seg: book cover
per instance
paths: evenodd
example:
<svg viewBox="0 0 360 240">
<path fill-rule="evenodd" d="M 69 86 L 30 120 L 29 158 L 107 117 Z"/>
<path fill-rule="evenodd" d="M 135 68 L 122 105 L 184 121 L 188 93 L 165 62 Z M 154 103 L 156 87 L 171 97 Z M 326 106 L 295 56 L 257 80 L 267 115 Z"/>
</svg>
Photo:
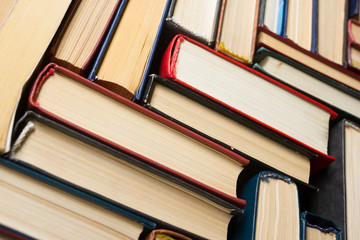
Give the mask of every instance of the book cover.
<svg viewBox="0 0 360 240">
<path fill-rule="evenodd" d="M 134 114 L 141 116 L 134 119 L 145 119 L 144 123 L 150 121 L 155 123 L 155 127 L 169 131 L 174 133 L 174 137 L 179 134 L 179 138 L 184 139 L 184 137 L 193 144 L 202 148 L 206 145 L 206 150 L 214 151 L 216 155 L 220 154 L 221 158 L 231 159 L 232 164 L 239 164 L 245 167 L 249 164 L 249 160 L 179 125 L 151 111 L 108 90 L 66 69 L 54 64 L 49 64 L 38 77 L 29 97 L 29 108 L 34 111 L 42 115 L 68 126 L 73 129 L 91 137 L 140 159 L 146 163 L 169 173 L 177 176 L 202 188 L 210 191 L 221 198 L 222 197 L 238 205 L 242 205 L 245 203 L 242 200 L 221 191 L 204 183 L 194 179 L 195 174 L 192 178 L 176 169 L 172 169 L 168 164 L 160 163 L 161 159 L 149 157 L 151 153 L 138 153 L 139 149 L 141 150 L 140 145 L 136 148 L 133 146 L 128 147 L 124 146 L 128 141 L 120 143 L 116 138 L 111 138 L 95 132 L 99 129 L 88 129 L 83 126 L 81 122 L 75 124 L 72 120 L 70 122 L 66 117 L 54 113 L 48 110 L 38 101 L 38 97 L 48 80 L 56 73 L 66 76 L 74 83 L 84 87 L 89 93 L 94 92 L 100 94 L 100 98 L 105 98 L 115 102 L 114 103 L 131 111 L 128 113 L 130 122 L 135 120 L 130 117 Z M 97 117 L 98 113 L 90 108 L 90 112 L 94 111 L 94 121 L 102 125 L 106 123 L 106 119 Z M 179 152 L 180 146 L 174 146 L 170 145 L 166 148 L 174 149 L 171 151 Z M 144 135 L 143 132 L 133 135 L 137 138 L 137 134 L 143 134 L 140 139 L 145 139 L 149 136 Z M 121 123 L 122 120 L 116 123 L 122 129 L 122 125 L 127 123 Z M 162 148 L 163 143 L 159 143 L 158 147 Z M 190 157 L 184 157 L 184 161 Z M 192 164 L 191 160 L 188 164 Z M 151 146 L 149 145 L 145 150 Z M 133 149 L 137 149 L 135 152 Z"/>
<path fill-rule="evenodd" d="M 161 63 L 160 76 L 171 79 L 172 80 L 178 82 L 194 91 L 211 99 L 221 104 L 226 105 L 226 107 L 237 113 L 245 116 L 255 122 L 261 124 L 265 127 L 274 131 L 291 141 L 303 146 L 319 156 L 311 162 L 312 174 L 322 169 L 335 160 L 335 158 L 322 151 L 317 150 L 298 140 L 267 124 L 265 124 L 257 119 L 246 114 L 239 109 L 236 109 L 223 102 L 223 100 L 214 98 L 208 94 L 185 83 L 176 76 L 176 63 L 179 50 L 183 41 L 187 41 L 199 46 L 209 52 L 229 62 L 229 64 L 234 64 L 240 68 L 242 68 L 250 73 L 260 77 L 266 81 L 276 85 L 289 92 L 323 109 L 331 114 L 331 119 L 335 119 L 337 115 L 336 113 L 318 102 L 309 98 L 271 78 L 240 63 L 209 48 L 208 48 L 185 36 L 177 35 L 169 45 L 167 50 L 164 55 Z"/>
<path fill-rule="evenodd" d="M 285 37 L 287 20 L 286 22 L 287 16 L 287 10 L 288 0 L 272 1 L 262 0 L 260 1 L 259 18 L 258 25 L 268 28 L 276 34 L 281 35 Z M 267 26 L 265 18 L 266 14 L 266 10 L 266 6 L 271 4 L 275 5 L 276 4 L 278 5 L 276 7 L 272 6 L 268 6 L 270 11 L 270 9 L 274 9 L 278 10 L 275 13 L 275 17 L 271 15 L 271 13 L 267 13 L 268 15 L 270 14 L 267 18 L 271 18 L 271 16 L 274 22 L 273 26 Z"/>
<path fill-rule="evenodd" d="M 310 97 L 334 110 L 336 112 L 341 116 L 358 121 L 360 116 L 360 111 L 358 112 L 356 106 L 360 104 L 360 93 L 340 83 L 290 58 L 285 55 L 279 53 L 271 50 L 265 47 L 260 47 L 255 54 L 253 69 L 263 73 L 276 80 Z M 283 64 L 290 66 L 290 70 L 286 67 L 287 71 L 293 71 L 292 67 L 305 74 L 310 76 L 309 78 L 303 79 L 303 83 L 296 82 L 295 78 L 291 79 L 291 75 L 288 74 L 289 78 L 284 78 L 284 73 L 279 70 Z M 273 68 L 267 65 L 271 59 L 276 59 L 280 65 L 277 71 L 269 71 L 264 68 Z M 315 82 L 305 81 L 306 80 L 310 80 L 310 78 Z M 318 85 L 313 85 L 316 81 Z M 339 97 L 334 98 L 334 94 Z"/>
<path fill-rule="evenodd" d="M 288 39 L 285 38 L 274 33 L 262 26 L 258 26 L 257 46 L 256 49 L 258 49 L 263 46 L 269 49 L 278 53 L 286 55 L 289 58 L 294 61 L 296 61 L 332 79 L 355 90 L 356 91 L 360 91 L 360 76 L 354 72 L 319 55 L 315 53 L 302 48 Z"/>
<path fill-rule="evenodd" d="M 333 221 L 333 220 L 325 218 L 319 215 L 309 212 L 306 211 L 301 213 L 300 218 L 300 238 L 301 240 L 312 239 L 316 236 L 320 238 L 317 239 L 329 239 L 342 240 L 342 229 L 337 226 Z M 319 237 L 319 235 L 321 236 L 323 237 Z"/>
</svg>

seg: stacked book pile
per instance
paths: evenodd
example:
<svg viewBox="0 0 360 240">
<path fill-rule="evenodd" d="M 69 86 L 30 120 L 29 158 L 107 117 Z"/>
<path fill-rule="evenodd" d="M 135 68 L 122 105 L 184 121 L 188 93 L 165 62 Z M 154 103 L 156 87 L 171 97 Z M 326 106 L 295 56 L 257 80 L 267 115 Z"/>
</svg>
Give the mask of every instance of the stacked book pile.
<svg viewBox="0 0 360 240">
<path fill-rule="evenodd" d="M 359 0 L 130 0 L 9 0 L 0 9 L 0 76 L 1 105 L 0 128 L 0 237 L 15 239 L 138 239 L 142 240 L 237 239 L 325 240 L 356 239 L 360 232 L 357 224 L 360 220 L 360 181 L 356 174 L 360 169 L 360 25 Z"/>
</svg>

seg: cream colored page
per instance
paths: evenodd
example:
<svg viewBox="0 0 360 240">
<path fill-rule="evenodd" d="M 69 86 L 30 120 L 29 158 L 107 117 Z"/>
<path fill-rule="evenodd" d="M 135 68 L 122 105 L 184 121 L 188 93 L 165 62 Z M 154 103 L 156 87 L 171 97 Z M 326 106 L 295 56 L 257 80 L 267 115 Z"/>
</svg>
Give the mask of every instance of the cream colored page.
<svg viewBox="0 0 360 240">
<path fill-rule="evenodd" d="M 233 196 L 236 196 L 236 179 L 243 168 L 241 164 L 233 159 L 186 136 L 124 105 L 82 85 L 75 81 L 66 78 L 61 75 L 56 74 L 47 80 L 39 93 L 38 102 L 40 102 L 41 107 L 77 125 L 102 137 L 177 171 Z M 71 87 L 72 91 L 66 91 L 64 90 Z"/>
<path fill-rule="evenodd" d="M 255 240 L 270 240 L 274 239 L 281 240 L 286 240 L 290 239 L 295 240 L 299 239 L 300 235 L 299 222 L 299 210 L 298 195 L 296 185 L 293 183 L 290 184 L 283 181 L 269 178 L 269 182 L 260 180 L 257 210 L 256 223 Z"/>
<path fill-rule="evenodd" d="M 330 117 L 329 113 L 310 102 L 305 100 L 259 76 L 250 71 L 231 63 L 220 57 L 194 44 L 187 41 L 183 41 L 180 46 L 178 57 L 176 63 L 176 77 L 182 81 L 196 89 L 274 128 L 324 153 L 327 153 L 328 129 L 328 124 Z"/>
<path fill-rule="evenodd" d="M 336 235 L 332 233 L 326 233 L 319 230 L 315 228 L 310 227 L 306 227 L 306 239 L 311 240 L 336 240 Z"/>
<path fill-rule="evenodd" d="M 125 158 L 114 156 L 47 127 L 37 124 L 35 131 L 28 136 L 28 140 L 21 146 L 20 151 L 14 156 L 17 158 L 39 167 L 48 172 L 82 187 L 151 216 L 199 235 L 214 239 L 226 239 L 227 228 L 231 215 L 216 204 L 202 198 L 198 194 L 186 192 L 183 188 L 141 168 L 128 163 Z"/>
<path fill-rule="evenodd" d="M 200 36 L 207 41 L 211 41 L 214 33 L 218 11 L 219 0 L 177 0 L 175 6 L 173 15 L 171 18 L 174 22 L 191 32 L 196 36 Z"/>
<path fill-rule="evenodd" d="M 351 24 L 351 32 L 356 43 L 360 43 L 360 26 L 356 24 L 352 23 L 354 24 Z"/>
<path fill-rule="evenodd" d="M 257 24 L 258 8 L 257 9 L 258 4 L 257 0 L 250 1 L 246 0 L 227 0 L 226 3 L 221 32 L 219 44 L 219 49 L 224 52 L 244 62 L 252 62 L 252 54 L 255 34 L 254 29 L 254 24 Z"/>
<path fill-rule="evenodd" d="M 11 118 L 21 94 L 23 86 L 30 76 L 42 57 L 57 29 L 71 1 L 67 0 L 39 1 L 41 0 L 18 0 L 15 6 L 5 24 L 0 28 L 0 101 L 3 103 L 0 107 L 1 116 L 0 121 L 0 152 L 4 151 L 5 144 L 11 122 Z"/>
<path fill-rule="evenodd" d="M 360 118 L 360 100 L 320 80 L 315 78 L 300 70 L 292 66 L 273 57 L 268 56 L 262 60 L 259 64 L 266 72 L 291 85 L 308 93 L 312 95 L 352 114 Z M 335 99 L 334 96 L 338 96 Z"/>
<path fill-rule="evenodd" d="M 282 171 L 287 173 L 292 176 L 305 182 L 309 181 L 310 164 L 309 159 L 271 139 L 233 120 L 182 95 L 160 84 L 155 84 L 149 104 L 153 107 L 199 131 L 208 135 L 242 152 Z"/>
<path fill-rule="evenodd" d="M 14 7 L 17 0 L 2 0 L 0 4 L 0 30 L 2 26 L 5 23 L 13 8 Z"/>
<path fill-rule="evenodd" d="M 358 174 L 360 170 L 360 129 L 353 125 L 346 123 L 345 127 L 345 164 L 346 186 L 346 203 L 347 225 L 347 239 L 352 240 L 358 239 L 358 236 L 360 236 L 359 222 L 360 218 L 360 200 L 360 180 Z"/>
<path fill-rule="evenodd" d="M 0 166 L 0 190 L 3 201 L 0 205 L 0 220 L 9 226 L 32 237 L 42 239 L 56 239 L 80 237 L 85 238 L 108 239 L 137 239 L 143 228 L 141 224 L 80 198 L 22 174 L 4 166 Z M 55 227 L 57 231 L 51 232 Z"/>
</svg>

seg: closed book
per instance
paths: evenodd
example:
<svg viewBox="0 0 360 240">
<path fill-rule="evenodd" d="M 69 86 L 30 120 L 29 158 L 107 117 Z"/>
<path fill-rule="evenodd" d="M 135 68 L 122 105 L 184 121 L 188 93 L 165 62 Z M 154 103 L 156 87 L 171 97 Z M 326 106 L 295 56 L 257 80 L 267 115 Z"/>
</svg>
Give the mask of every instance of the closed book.
<svg viewBox="0 0 360 240">
<path fill-rule="evenodd" d="M 348 20 L 347 29 L 348 34 L 347 41 L 347 67 L 352 70 L 358 73 L 360 72 L 360 62 L 359 58 L 360 54 L 360 22 L 359 22 L 354 19 L 350 19 Z"/>
<path fill-rule="evenodd" d="M 317 154 L 318 158 L 312 161 L 311 172 L 316 172 L 331 163 L 335 159 L 327 154 L 328 132 L 330 119 L 335 119 L 337 115 L 334 111 L 275 80 L 227 57 L 182 35 L 178 35 L 173 39 L 163 57 L 160 72 L 161 76 L 180 83 L 189 88 L 224 105 L 234 111 L 276 132 L 291 141 L 295 142 Z M 317 118 L 305 117 L 304 112 L 312 113 Z"/>
<path fill-rule="evenodd" d="M 311 239 L 312 240 L 342 240 L 342 230 L 330 219 L 325 218 L 319 215 L 309 212 L 302 212 L 300 218 L 301 240 Z"/>
<path fill-rule="evenodd" d="M 310 173 L 310 161 L 317 157 L 306 149 L 294 143 L 287 141 L 281 136 L 259 124 L 254 122 L 224 106 L 184 86 L 180 83 L 155 75 L 151 75 L 148 80 L 141 103 L 147 108 L 223 146 L 249 159 L 251 163 L 245 169 L 242 173 L 249 170 L 250 165 L 259 165 L 256 170 L 267 169 L 271 169 L 282 172 L 304 182 L 308 182 Z"/>
<path fill-rule="evenodd" d="M 285 55 L 293 60 L 298 62 L 330 78 L 359 92 L 360 90 L 360 76 L 354 72 L 319 55 L 307 50 L 302 48 L 288 39 L 273 33 L 267 29 L 261 26 L 258 27 L 257 44 L 257 49 L 263 46 L 274 51 Z"/>
<path fill-rule="evenodd" d="M 258 19 L 259 15 L 260 0 L 246 1 L 248 0 L 225 0 L 221 9 L 219 24 L 215 45 L 215 49 L 236 60 L 247 64 L 251 64 L 255 49 Z"/>
<path fill-rule="evenodd" d="M 93 195 L 90 192 L 82 190 L 73 185 L 52 177 L 38 169 L 30 168 L 25 166 L 18 162 L 1 157 L 0 161 L 2 202 L 0 208 L 1 213 L 0 221 L 2 225 L 0 227 L 0 232 L 15 239 L 42 239 L 85 238 L 108 239 L 137 239 L 143 234 L 155 228 L 155 223 L 118 204 L 115 204 Z M 57 231 L 52 231 L 52 229 L 57 229 Z"/>
<path fill-rule="evenodd" d="M 66 69 L 50 63 L 38 77 L 29 97 L 29 107 L 36 112 L 67 125 L 72 128 L 115 148 L 117 148 L 141 159 L 145 162 L 163 170 L 181 177 L 186 181 L 195 182 L 200 186 L 241 205 L 242 201 L 238 199 L 236 193 L 238 176 L 250 161 L 247 159 L 169 120 L 154 113 L 135 103 L 120 96 Z"/>
<path fill-rule="evenodd" d="M 343 239 L 356 239 L 359 233 L 357 226 L 359 219 L 358 208 L 359 210 L 359 192 L 360 186 L 357 174 L 359 167 L 359 145 L 360 131 L 359 125 L 346 119 L 344 119 L 332 127 L 329 142 L 329 150 L 337 159 L 335 164 L 313 176 L 310 180 L 313 184 L 319 188 L 319 192 L 313 195 L 308 208 L 312 212 L 334 221 L 336 225 L 340 227 L 343 231 Z"/>
<path fill-rule="evenodd" d="M 360 93 L 320 73 L 313 69 L 308 67 L 285 55 L 271 50 L 265 47 L 260 47 L 255 54 L 253 68 L 265 74 L 314 99 L 333 109 L 341 116 L 355 120 L 360 118 Z"/>
<path fill-rule="evenodd" d="M 72 7 L 70 15 L 67 19 L 58 36 L 50 49 L 51 61 L 63 66 L 84 76 L 85 76 L 89 73 L 89 69 L 92 65 L 96 55 L 103 43 L 106 35 L 116 14 L 118 15 L 123 11 L 126 1 L 122 0 L 101 1 L 95 0 L 87 0 L 83 1 L 76 1 L 76 6 Z"/>
<path fill-rule="evenodd" d="M 279 35 L 283 35 L 285 31 L 286 18 L 287 14 L 287 8 L 288 0 L 261 0 L 260 2 L 259 17 L 258 25 L 263 26 L 267 28 L 273 32 Z"/>
<path fill-rule="evenodd" d="M 196 182 L 185 181 L 175 176 L 147 164 L 139 158 L 129 155 L 124 151 L 115 149 L 48 119 L 30 112 L 17 126 L 18 138 L 9 157 L 18 163 L 38 170 L 72 184 L 110 202 L 125 206 L 133 212 L 156 223 L 160 227 L 180 231 L 186 235 L 212 239 L 227 239 L 230 224 L 233 216 L 241 213 L 244 201 L 240 199 L 236 200 L 238 206 L 222 199 L 200 187 Z"/>
<path fill-rule="evenodd" d="M 238 216 L 236 220 L 239 227 L 237 228 L 235 233 L 236 239 L 244 239 L 248 240 L 268 238 L 282 240 L 292 239 L 293 240 L 300 239 L 300 218 L 298 192 L 297 186 L 291 179 L 286 176 L 267 171 L 263 171 L 253 177 L 241 187 L 241 196 L 246 199 L 247 203 L 244 209 L 244 214 Z"/>
<path fill-rule="evenodd" d="M 12 128 L 14 123 L 15 113 L 18 108 L 19 100 L 26 84 L 41 65 L 44 56 L 53 38 L 56 34 L 71 4 L 71 0 L 57 1 L 20 0 L 18 1 L 6 1 L 11 3 L 8 9 L 8 13 L 0 26 L 0 76 L 1 102 L 6 103 L 1 105 L 0 134 L 0 152 L 3 153 L 9 150 Z M 6 5 L 2 3 L 2 7 L 6 8 Z"/>
<path fill-rule="evenodd" d="M 95 57 L 95 61 L 90 71 L 88 78 L 116 93 L 130 100 L 137 101 L 140 97 L 144 83 L 149 73 L 150 67 L 153 60 L 160 36 L 167 15 L 171 0 L 151 1 L 143 0 L 141 1 L 127 1 L 124 9 L 116 14 L 99 52 Z"/>
<path fill-rule="evenodd" d="M 199 1 L 189 0 L 172 0 L 169 10 L 167 14 L 164 31 L 166 31 L 168 35 L 184 34 L 210 47 L 214 47 L 216 35 L 217 34 L 220 11 L 224 0 L 203 0 Z"/>
</svg>

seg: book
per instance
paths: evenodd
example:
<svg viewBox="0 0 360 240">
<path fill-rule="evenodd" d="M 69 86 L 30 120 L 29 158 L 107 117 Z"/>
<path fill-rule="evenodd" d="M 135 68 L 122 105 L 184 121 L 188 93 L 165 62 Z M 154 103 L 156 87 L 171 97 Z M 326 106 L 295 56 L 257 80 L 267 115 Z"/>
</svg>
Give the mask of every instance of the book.
<svg viewBox="0 0 360 240">
<path fill-rule="evenodd" d="M 355 120 L 360 118 L 360 94 L 356 91 L 300 63 L 286 56 L 271 50 L 265 47 L 260 47 L 255 54 L 253 68 L 293 88 L 297 91 L 301 92 L 335 110 L 339 115 L 354 119 Z"/>
<path fill-rule="evenodd" d="M 287 8 L 288 0 L 261 0 L 260 2 L 259 17 L 258 25 L 263 26 L 267 28 L 271 31 L 279 35 L 283 35 L 286 23 Z"/>
<path fill-rule="evenodd" d="M 0 208 L 0 221 L 2 224 L 0 232 L 2 232 L 11 239 L 51 239 L 78 238 L 113 239 L 138 239 L 144 230 L 149 229 L 153 229 L 156 225 L 151 221 L 136 215 L 118 205 L 112 204 L 73 187 L 28 168 L 10 160 L 3 158 L 0 161 L 0 181 L 1 185 L 0 189 L 2 197 Z"/>
<path fill-rule="evenodd" d="M 300 239 L 300 217 L 298 192 L 296 184 L 287 176 L 267 171 L 263 171 L 251 178 L 240 190 L 242 196 L 247 202 L 244 210 L 244 214 L 237 216 L 236 221 L 239 226 L 234 234 L 238 239 L 281 239 L 285 240 L 290 239 Z"/>
<path fill-rule="evenodd" d="M 0 96 L 3 103 L 1 109 L 0 132 L 0 154 L 8 151 L 10 146 L 12 127 L 14 123 L 14 116 L 23 88 L 40 62 L 63 19 L 70 5 L 71 0 L 57 1 L 51 1 L 19 0 L 12 3 L 10 12 L 0 26 L 0 72 L 1 78 L 0 85 L 1 91 Z"/>
<path fill-rule="evenodd" d="M 311 239 L 314 240 L 342 240 L 342 230 L 337 226 L 336 226 L 332 220 L 324 218 L 323 217 L 313 213 L 305 211 L 301 213 L 300 218 L 300 228 L 301 240 Z"/>
<path fill-rule="evenodd" d="M 117 21 L 111 29 L 106 37 L 109 41 L 105 41 L 101 48 L 99 53 L 95 58 L 95 62 L 90 71 L 88 78 L 95 81 L 100 85 L 128 99 L 136 101 L 141 93 L 143 79 L 147 78 L 149 67 L 153 57 L 153 52 L 155 51 L 160 32 L 165 21 L 166 15 L 170 4 L 170 0 L 165 0 L 153 1 L 143 0 L 141 1 L 127 1 L 124 11 L 115 20 Z"/>
<path fill-rule="evenodd" d="M 66 69 L 55 64 L 48 64 L 38 77 L 29 96 L 29 109 L 62 123 L 100 141 L 140 158 L 144 161 L 168 172 L 173 173 L 210 190 L 221 197 L 225 196 L 230 201 L 239 202 L 236 193 L 238 176 L 248 164 L 249 160 L 183 127 L 148 110 L 143 107 L 112 92 Z"/>
<path fill-rule="evenodd" d="M 286 23 L 285 35 L 286 37 L 306 50 L 315 52 L 317 44 L 317 35 L 318 31 L 317 26 L 318 14 L 317 8 L 318 4 L 318 0 L 287 0 L 288 4 L 287 16 Z"/>
<path fill-rule="evenodd" d="M 344 119 L 332 127 L 330 134 L 329 145 L 329 150 L 337 159 L 334 164 L 311 177 L 310 181 L 319 188 L 319 192 L 313 195 L 308 207 L 309 211 L 334 221 L 336 225 L 340 227 L 343 231 L 343 239 L 356 239 L 358 235 L 357 223 L 359 220 L 359 215 L 357 210 L 359 206 L 358 195 L 360 185 L 357 177 L 359 152 L 358 144 L 359 146 L 360 131 L 357 123 Z"/>
<path fill-rule="evenodd" d="M 10 14 L 13 8 L 16 1 L 17 0 L 9 0 L 11 1 L 7 1 L 3 3 L 1 8 L 0 11 L 0 28 L 1 28 L 3 24 L 6 20 L 6 19 Z"/>
<path fill-rule="evenodd" d="M 263 27 L 259 26 L 258 29 L 257 44 L 257 48 L 263 46 L 274 51 L 285 55 L 289 58 L 302 64 L 312 69 L 317 71 L 325 76 L 333 79 L 338 82 L 355 90 L 356 91 L 360 91 L 360 76 L 354 72 L 347 69 L 321 56 L 310 51 L 308 51 L 302 48 L 288 39 L 287 39 L 275 34 Z"/>
<path fill-rule="evenodd" d="M 63 66 L 82 75 L 85 75 L 91 65 L 95 55 L 98 51 L 109 28 L 111 22 L 116 12 L 120 8 L 119 12 L 123 9 L 126 1 L 118 0 L 105 1 L 91 0 L 84 1 L 78 1 L 77 6 L 72 8 L 74 10 L 68 19 L 65 27 L 63 27 L 61 35 L 53 45 L 51 51 L 52 56 L 51 61 Z"/>
<path fill-rule="evenodd" d="M 143 239 L 146 240 L 191 240 L 191 239 L 184 235 L 177 232 L 171 231 L 164 229 L 156 229 L 152 231 Z"/>
<path fill-rule="evenodd" d="M 349 19 L 348 22 L 347 29 L 348 33 L 347 56 L 347 67 L 354 71 L 359 72 L 360 68 L 360 62 L 359 58 L 360 54 L 360 23 L 357 21 L 353 19 Z"/>
<path fill-rule="evenodd" d="M 171 32 L 181 33 L 189 36 L 206 45 L 210 47 L 214 47 L 217 32 L 221 6 L 222 6 L 223 0 L 203 0 L 199 1 L 189 0 L 172 0 L 167 16 L 166 21 L 166 32 Z"/>
<path fill-rule="evenodd" d="M 145 107 L 190 129 L 238 153 L 253 162 L 259 161 L 264 164 L 275 169 L 302 181 L 308 183 L 310 172 L 310 164 L 316 162 L 315 155 L 303 148 L 288 141 L 284 141 L 284 138 L 244 117 L 224 106 L 191 90 L 180 84 L 153 74 L 148 79 L 142 102 Z"/>
<path fill-rule="evenodd" d="M 218 32 L 215 45 L 215 49 L 239 61 L 250 64 L 252 63 L 252 58 L 254 53 L 256 36 L 256 32 L 258 21 L 260 0 L 249 1 L 243 0 L 227 0 L 223 3 L 225 4 L 220 15 Z"/>
<path fill-rule="evenodd" d="M 176 81 L 197 92 L 216 101 L 256 122 L 309 149 L 319 155 L 320 161 L 311 169 L 315 172 L 333 161 L 332 157 L 327 155 L 328 131 L 330 119 L 335 119 L 337 115 L 334 111 L 317 102 L 258 72 L 184 36 L 178 35 L 173 39 L 163 57 L 160 70 L 160 76 Z"/>
<path fill-rule="evenodd" d="M 344 65 L 346 61 L 346 41 L 347 29 L 346 29 L 348 13 L 348 0 L 318 0 L 318 22 L 317 32 L 318 30 L 317 39 L 317 53 L 323 57 L 339 65 Z"/>
<path fill-rule="evenodd" d="M 228 227 L 233 216 L 242 213 L 241 207 L 232 204 L 196 186 L 196 183 L 186 182 L 175 176 L 146 164 L 140 159 L 130 155 L 125 150 L 118 150 L 41 116 L 32 114 L 23 118 L 17 126 L 18 137 L 14 144 L 9 158 L 20 164 L 34 168 L 72 184 L 78 188 L 91 192 L 94 196 L 98 196 L 108 201 L 123 205 L 139 215 L 156 223 L 158 227 L 166 225 L 171 229 L 178 229 L 188 236 L 196 236 L 208 239 L 227 239 Z M 239 199 L 238 204 L 244 204 L 244 201 Z"/>
</svg>

